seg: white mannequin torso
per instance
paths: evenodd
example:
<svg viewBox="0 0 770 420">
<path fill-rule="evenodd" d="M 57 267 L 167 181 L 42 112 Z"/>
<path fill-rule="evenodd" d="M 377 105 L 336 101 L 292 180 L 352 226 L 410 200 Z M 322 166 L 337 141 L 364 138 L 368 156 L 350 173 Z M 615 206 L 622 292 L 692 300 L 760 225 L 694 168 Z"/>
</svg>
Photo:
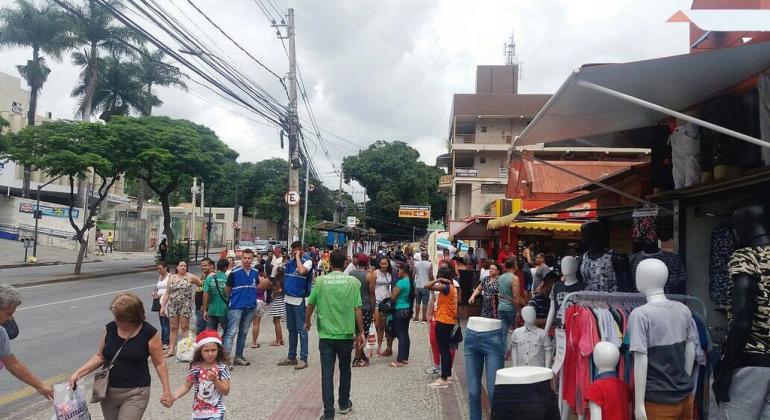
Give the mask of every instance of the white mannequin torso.
<svg viewBox="0 0 770 420">
<path fill-rule="evenodd" d="M 553 371 L 550 369 L 542 367 L 524 366 L 512 367 L 497 370 L 495 384 L 497 385 L 520 384 L 531 384 L 551 380 L 553 377 Z"/>
<path fill-rule="evenodd" d="M 499 320 L 489 318 L 479 317 L 469 317 L 466 327 L 471 330 L 478 332 L 484 332 L 498 330 L 502 328 L 502 322 Z"/>
</svg>

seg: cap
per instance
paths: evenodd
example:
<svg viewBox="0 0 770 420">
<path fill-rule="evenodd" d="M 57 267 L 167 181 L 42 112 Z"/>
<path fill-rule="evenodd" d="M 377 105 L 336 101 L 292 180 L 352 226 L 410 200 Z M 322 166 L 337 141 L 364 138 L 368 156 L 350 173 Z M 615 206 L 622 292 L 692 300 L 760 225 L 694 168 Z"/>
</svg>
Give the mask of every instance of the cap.
<svg viewBox="0 0 770 420">
<path fill-rule="evenodd" d="M 222 340 L 217 331 L 210 329 L 206 329 L 196 336 L 196 348 L 199 348 L 204 345 L 210 343 L 214 343 L 222 345 Z"/>
<path fill-rule="evenodd" d="M 277 247 L 273 249 L 273 253 L 276 254 L 281 254 L 281 252 L 282 252 L 280 247 Z"/>
<path fill-rule="evenodd" d="M 368 265 L 369 263 L 369 257 L 368 255 L 364 253 L 361 253 L 357 255 L 356 260 L 357 264 L 360 265 Z"/>
</svg>

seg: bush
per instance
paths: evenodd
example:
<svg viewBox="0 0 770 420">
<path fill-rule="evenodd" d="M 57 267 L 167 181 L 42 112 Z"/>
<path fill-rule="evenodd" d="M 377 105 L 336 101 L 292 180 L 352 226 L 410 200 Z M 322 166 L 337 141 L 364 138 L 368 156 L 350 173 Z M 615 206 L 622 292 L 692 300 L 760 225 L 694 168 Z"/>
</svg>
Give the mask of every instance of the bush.
<svg viewBox="0 0 770 420">
<path fill-rule="evenodd" d="M 170 265 L 175 265 L 179 261 L 189 261 L 189 251 L 187 243 L 176 243 L 167 251 L 165 261 Z"/>
</svg>

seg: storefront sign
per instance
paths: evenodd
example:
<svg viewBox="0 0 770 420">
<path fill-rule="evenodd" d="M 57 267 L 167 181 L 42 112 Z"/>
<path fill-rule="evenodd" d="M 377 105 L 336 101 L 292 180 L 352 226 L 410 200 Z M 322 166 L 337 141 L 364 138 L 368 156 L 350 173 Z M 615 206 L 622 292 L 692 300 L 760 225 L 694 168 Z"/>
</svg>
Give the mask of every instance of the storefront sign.
<svg viewBox="0 0 770 420">
<path fill-rule="evenodd" d="M 69 216 L 69 207 L 54 207 L 44 206 L 40 205 L 40 210 L 43 216 L 66 218 L 70 217 Z M 33 203 L 21 203 L 19 209 L 20 213 L 25 213 L 34 214 L 36 207 Z M 78 218 L 80 210 L 76 208 L 72 208 L 72 214 L 73 218 Z"/>
<path fill-rule="evenodd" d="M 566 334 L 564 329 L 557 329 L 555 332 L 555 355 L 553 364 L 552 369 L 555 374 L 559 372 L 564 362 L 566 351 Z"/>
<path fill-rule="evenodd" d="M 538 215 L 538 217 L 554 219 L 594 218 L 597 217 L 596 207 L 598 202 L 594 199 L 581 204 L 575 205 L 557 213 Z M 526 213 L 527 212 L 536 211 L 547 206 L 554 204 L 554 202 L 549 200 L 526 200 L 522 200 L 521 211 Z"/>
<path fill-rule="evenodd" d="M 419 206 L 401 205 L 399 208 L 399 218 L 413 218 L 430 219 L 431 207 L 429 206 Z"/>
<path fill-rule="evenodd" d="M 460 177 L 477 177 L 478 175 L 478 170 L 474 168 L 455 168 L 455 176 Z"/>
</svg>

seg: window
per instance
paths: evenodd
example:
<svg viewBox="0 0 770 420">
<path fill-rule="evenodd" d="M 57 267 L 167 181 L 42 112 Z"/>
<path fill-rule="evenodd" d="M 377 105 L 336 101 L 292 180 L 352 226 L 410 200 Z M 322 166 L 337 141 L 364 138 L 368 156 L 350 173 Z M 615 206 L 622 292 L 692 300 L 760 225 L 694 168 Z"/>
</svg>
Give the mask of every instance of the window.
<svg viewBox="0 0 770 420">
<path fill-rule="evenodd" d="M 481 125 L 480 130 L 482 133 L 486 133 L 487 132 L 487 128 L 486 126 L 482 126 Z"/>
<path fill-rule="evenodd" d="M 215 215 L 215 219 L 218 220 L 224 220 L 225 218 L 225 214 L 223 213 L 216 213 Z"/>
<path fill-rule="evenodd" d="M 512 137 L 511 135 L 507 135 L 506 137 L 505 135 L 506 143 L 510 144 L 512 141 Z"/>
<path fill-rule="evenodd" d="M 506 185 L 502 184 L 482 184 L 481 187 L 481 193 L 484 194 L 505 194 Z"/>
<path fill-rule="evenodd" d="M 479 157 L 479 162 L 482 164 L 486 163 L 486 157 Z"/>
</svg>

